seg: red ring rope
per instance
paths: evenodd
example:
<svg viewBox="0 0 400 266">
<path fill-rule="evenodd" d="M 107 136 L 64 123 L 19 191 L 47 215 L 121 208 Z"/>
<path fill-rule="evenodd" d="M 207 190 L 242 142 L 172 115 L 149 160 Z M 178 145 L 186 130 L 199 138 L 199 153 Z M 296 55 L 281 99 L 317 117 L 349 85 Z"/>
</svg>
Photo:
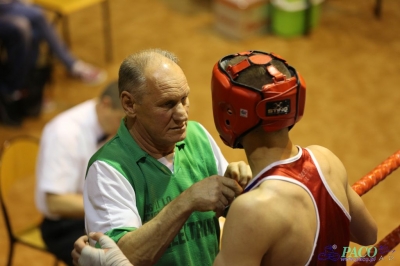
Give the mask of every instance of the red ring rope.
<svg viewBox="0 0 400 266">
<path fill-rule="evenodd" d="M 374 246 L 378 251 L 378 252 L 375 257 L 376 261 L 371 262 L 361 261 L 356 261 L 356 262 L 352 264 L 352 266 L 367 265 L 374 265 L 380 261 L 381 260 L 385 260 L 389 261 L 394 258 L 389 255 L 388 258 L 383 258 L 389 253 L 394 252 L 394 248 L 400 243 L 400 225 L 396 228 L 384 238 L 376 244 Z M 392 265 L 395 265 L 394 261 Z"/>
<path fill-rule="evenodd" d="M 361 196 L 367 192 L 383 180 L 391 173 L 395 170 L 400 166 L 400 150 L 399 150 L 384 161 L 365 176 L 358 181 L 352 185 L 352 188 Z M 400 243 L 400 225 L 386 236 L 374 246 L 379 252 L 375 255 L 376 260 L 371 262 L 361 261 L 357 261 L 351 265 L 353 266 L 366 265 L 374 265 L 381 260 L 383 260 L 386 255 L 391 252 L 394 252 L 394 248 Z M 391 259 L 390 255 L 387 260 Z"/>
<path fill-rule="evenodd" d="M 360 196 L 366 193 L 380 182 L 386 178 L 390 173 L 397 169 L 400 165 L 400 150 L 392 155 L 375 168 L 365 176 L 351 186 Z"/>
</svg>

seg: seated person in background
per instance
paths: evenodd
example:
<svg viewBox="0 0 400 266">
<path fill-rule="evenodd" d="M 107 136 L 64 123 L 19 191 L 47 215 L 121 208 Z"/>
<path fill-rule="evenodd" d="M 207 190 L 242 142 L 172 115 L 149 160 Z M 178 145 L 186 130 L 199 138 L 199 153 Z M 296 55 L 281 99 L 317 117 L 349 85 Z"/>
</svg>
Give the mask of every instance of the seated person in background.
<svg viewBox="0 0 400 266">
<path fill-rule="evenodd" d="M 188 120 L 190 89 L 185 75 L 179 65 L 177 57 L 170 52 L 158 49 L 148 49 L 128 56 L 121 64 L 119 72 L 119 85 L 121 101 L 126 115 L 120 126 L 117 135 L 105 144 L 91 159 L 88 166 L 84 189 L 84 199 L 86 232 L 98 231 L 108 234 L 118 245 L 133 264 L 142 265 L 211 265 L 219 249 L 219 223 L 217 218 L 223 214 L 227 205 L 242 192 L 243 188 L 251 178 L 250 168 L 243 162 L 228 164 L 212 137 L 200 123 Z"/>
<path fill-rule="evenodd" d="M 22 88 L 24 81 L 21 77 L 25 77 L 30 69 L 34 68 L 35 62 L 32 60 L 26 60 L 31 57 L 31 46 L 32 30 L 29 22 L 26 18 L 19 16 L 5 15 L 7 16 L 0 16 L 0 41 L 6 52 L 6 54 L 2 54 L 1 63 L 2 70 L 0 76 L 0 88 L 2 95 L 14 100 L 17 100 L 21 98 L 20 91 Z"/>
<path fill-rule="evenodd" d="M 4 49 L 0 55 L 0 122 L 7 125 L 14 126 L 18 126 L 22 124 L 23 114 L 20 110 L 23 106 L 21 106 L 21 101 L 24 93 L 22 90 L 24 83 L 24 78 L 20 77 L 27 77 L 28 73 L 35 65 L 36 58 L 33 58 L 36 53 L 31 46 L 32 30 L 29 22 L 26 18 L 19 16 L 5 15 L 0 17 L 0 44 Z"/>
<path fill-rule="evenodd" d="M 51 50 L 63 64 L 71 75 L 82 80 L 83 81 L 90 84 L 98 84 L 106 80 L 106 72 L 96 68 L 82 61 L 75 58 L 69 51 L 65 45 L 60 39 L 52 26 L 47 20 L 41 8 L 32 4 L 17 0 L 0 0 L 0 17 L 7 16 L 19 16 L 28 19 L 31 25 L 32 33 L 31 44 L 30 44 L 33 51 L 40 51 L 36 48 L 42 40 L 45 40 L 48 44 Z M 37 55 L 32 57 L 37 59 Z M 23 67 L 22 63 L 18 67 Z"/>
<path fill-rule="evenodd" d="M 36 205 L 45 217 L 41 226 L 42 237 L 49 250 L 66 263 L 72 265 L 70 250 L 76 238 L 84 233 L 84 227 L 83 186 L 87 165 L 90 158 L 104 142 L 108 136 L 110 137 L 115 133 L 124 114 L 119 99 L 117 82 L 111 82 L 103 91 L 99 98 L 88 100 L 58 115 L 45 125 L 41 138 L 40 149 L 37 164 Z"/>
<path fill-rule="evenodd" d="M 298 72 L 279 56 L 259 51 L 247 51 L 226 56 L 217 62 L 214 68 L 212 78 L 212 93 L 214 120 L 218 131 L 225 144 L 231 147 L 244 149 L 252 171 L 255 175 L 246 187 L 243 194 L 239 196 L 232 202 L 226 220 L 222 237 L 221 249 L 214 262 L 214 266 L 227 265 L 231 266 L 274 265 L 346 265 L 346 261 L 337 260 L 329 261 L 323 255 L 327 246 L 334 246 L 340 255 L 351 241 L 363 245 L 370 245 L 375 243 L 377 235 L 376 223 L 361 199 L 348 183 L 346 171 L 340 160 L 328 149 L 315 145 L 304 148 L 293 144 L 289 136 L 289 131 L 302 117 L 304 112 L 306 87 L 304 81 Z M 103 250 L 95 249 L 88 245 L 89 237 L 83 236 L 76 241 L 72 253 L 75 265 L 87 266 L 96 265 L 113 265 L 117 262 L 124 266 L 129 264 L 107 237 L 99 233 L 90 233 L 91 238 L 101 243 Z M 136 251 L 132 249 L 127 255 Z"/>
</svg>

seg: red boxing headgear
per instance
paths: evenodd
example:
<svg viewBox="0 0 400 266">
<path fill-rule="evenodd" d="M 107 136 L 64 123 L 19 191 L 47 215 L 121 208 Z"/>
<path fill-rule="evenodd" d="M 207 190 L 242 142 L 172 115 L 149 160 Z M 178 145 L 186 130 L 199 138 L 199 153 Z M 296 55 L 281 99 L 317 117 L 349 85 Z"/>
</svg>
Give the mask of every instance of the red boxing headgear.
<svg viewBox="0 0 400 266">
<path fill-rule="evenodd" d="M 233 148 L 242 148 L 238 140 L 248 132 L 257 126 L 261 125 L 265 131 L 275 131 L 286 127 L 290 128 L 302 118 L 304 112 L 306 91 L 305 83 L 301 75 L 282 58 L 276 54 L 257 51 L 247 51 L 245 52 L 229 55 L 224 57 L 216 63 L 213 69 L 211 84 L 214 122 L 221 138 L 225 144 Z M 242 84 L 235 81 L 240 76 L 242 71 L 254 65 L 265 67 L 266 71 L 272 76 L 273 82 L 262 86 L 262 89 L 252 87 L 246 84 Z M 286 66 L 293 76 L 288 78 L 283 74 L 272 64 L 272 60 L 279 60 Z M 234 65 L 227 65 L 228 61 L 237 56 L 245 56 L 245 59 Z"/>
</svg>

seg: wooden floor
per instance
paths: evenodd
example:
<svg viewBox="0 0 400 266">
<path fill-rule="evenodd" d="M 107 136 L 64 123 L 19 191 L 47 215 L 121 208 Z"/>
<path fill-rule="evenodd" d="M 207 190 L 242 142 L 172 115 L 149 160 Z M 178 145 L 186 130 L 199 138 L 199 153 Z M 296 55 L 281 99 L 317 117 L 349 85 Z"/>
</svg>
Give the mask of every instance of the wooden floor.
<svg viewBox="0 0 400 266">
<path fill-rule="evenodd" d="M 281 55 L 303 75 L 307 83 L 307 100 L 305 114 L 302 121 L 292 129 L 291 136 L 295 143 L 303 146 L 317 144 L 327 147 L 337 154 L 346 166 L 351 184 L 362 177 L 400 148 L 399 128 L 400 78 L 400 0 L 383 0 L 382 18 L 378 21 L 373 14 L 374 0 L 326 0 L 322 6 L 320 23 L 310 36 L 287 39 L 267 34 L 243 40 L 234 40 L 227 38 L 215 30 L 213 13 L 210 0 L 111 0 L 111 20 L 114 61 L 107 64 L 104 59 L 104 45 L 101 27 L 101 8 L 96 6 L 73 14 L 70 18 L 72 38 L 72 50 L 75 55 L 87 61 L 102 67 L 108 71 L 109 81 L 116 78 L 119 65 L 125 56 L 140 49 L 155 47 L 171 50 L 178 55 L 191 87 L 191 119 L 201 122 L 216 138 L 228 160 L 246 160 L 243 151 L 226 148 L 219 139 L 213 123 L 210 98 L 210 84 L 211 70 L 216 61 L 223 55 L 250 49 L 272 51 Z M 15 129 L 0 126 L 0 141 L 22 133 L 40 136 L 43 125 L 56 114 L 98 94 L 102 86 L 90 87 L 68 77 L 61 66 L 57 66 L 53 82 L 46 92 L 46 105 L 40 117 L 26 120 L 21 128 Z M 363 197 L 365 202 L 379 224 L 379 240 L 400 224 L 399 198 L 400 190 L 400 172 L 394 172 L 384 181 Z M 52 265 L 52 258 L 19 246 L 15 265 Z M 3 220 L 0 218 L 0 265 L 4 265 L 8 247 Z M 394 252 L 394 261 L 385 260 L 377 265 L 400 265 L 400 253 Z"/>
</svg>

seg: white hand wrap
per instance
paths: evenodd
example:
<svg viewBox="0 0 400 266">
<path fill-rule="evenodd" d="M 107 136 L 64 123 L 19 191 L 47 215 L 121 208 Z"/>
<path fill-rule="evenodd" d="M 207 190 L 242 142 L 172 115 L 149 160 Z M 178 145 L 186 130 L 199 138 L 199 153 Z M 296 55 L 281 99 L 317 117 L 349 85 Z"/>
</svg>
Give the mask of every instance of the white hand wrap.
<svg viewBox="0 0 400 266">
<path fill-rule="evenodd" d="M 104 235 L 99 239 L 99 243 L 102 248 L 94 248 L 90 246 L 86 246 L 82 251 L 78 263 L 82 266 L 133 266 L 125 256 L 114 241 L 106 235 Z M 110 249 L 106 252 L 102 249 Z"/>
</svg>

